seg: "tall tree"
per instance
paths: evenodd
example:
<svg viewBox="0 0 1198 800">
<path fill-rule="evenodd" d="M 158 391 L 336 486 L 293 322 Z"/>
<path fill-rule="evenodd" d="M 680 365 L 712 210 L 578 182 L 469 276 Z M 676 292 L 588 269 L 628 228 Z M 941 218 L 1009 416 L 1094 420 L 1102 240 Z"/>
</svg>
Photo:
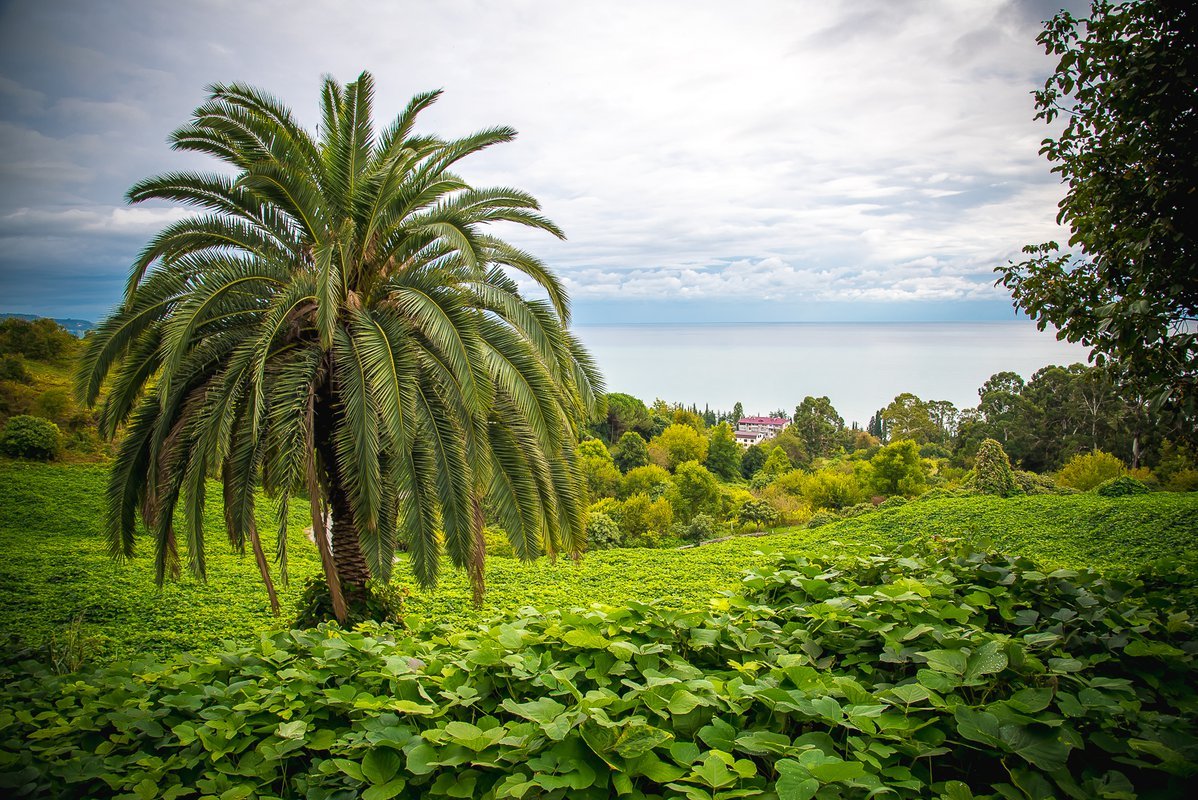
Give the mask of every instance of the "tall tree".
<svg viewBox="0 0 1198 800">
<path fill-rule="evenodd" d="M 1036 94 L 1036 118 L 1052 124 L 1061 115 L 1066 123 L 1060 135 L 1044 139 L 1041 150 L 1067 187 L 1057 219 L 1070 227 L 1070 253 L 1053 242 L 1025 248 L 1028 260 L 998 268 L 1003 285 L 1010 289 L 1016 305 L 1035 318 L 1039 327 L 1056 326 L 1064 337 L 1093 347 L 1101 360 L 1115 358 L 1151 391 L 1156 405 L 1178 406 L 1192 421 L 1198 413 L 1198 251 L 1198 187 L 1194 165 L 1198 160 L 1198 114 L 1194 77 L 1198 68 L 1198 7 L 1185 0 L 1094 0 L 1089 18 L 1079 19 L 1064 10 L 1049 21 L 1037 41 L 1058 60 L 1056 71 Z M 1193 441 L 1196 426 L 1190 424 L 1185 435 Z"/>
<path fill-rule="evenodd" d="M 827 457 L 836 447 L 844 427 L 844 421 L 832 405 L 829 398 L 825 396 L 817 398 L 808 395 L 795 409 L 792 426 L 803 442 L 807 453 L 812 458 Z"/>
<path fill-rule="evenodd" d="M 710 432 L 708 451 L 705 464 L 710 471 L 724 480 L 732 480 L 739 475 L 742 456 L 742 450 L 735 440 L 731 426 L 726 422 L 718 425 Z"/>
<path fill-rule="evenodd" d="M 139 509 L 154 539 L 158 581 L 180 571 L 174 512 L 182 510 L 189 568 L 202 579 L 206 570 L 203 513 L 208 475 L 222 479 L 227 533 L 237 548 L 250 544 L 268 590 L 272 581 L 255 522 L 255 487 L 260 483 L 281 502 L 277 556 L 285 565 L 287 505 L 296 494 L 307 494 L 318 548 L 338 619 L 347 618 L 346 598 L 362 597 L 367 578 L 389 579 L 397 543 L 406 545 L 416 577 L 424 587 L 436 584 L 444 551 L 454 565 L 468 570 L 478 599 L 483 591 L 483 505 L 494 511 L 519 555 L 529 559 L 545 549 L 578 552 L 584 541 L 584 515 L 573 445 L 596 404 L 600 377 L 580 343 L 568 332 L 568 300 L 558 280 L 535 257 L 484 231 L 493 223 L 509 222 L 561 236 L 530 195 L 512 188 L 473 188 L 454 172 L 461 159 L 516 136 L 511 128 L 493 128 L 453 141 L 413 132 L 417 117 L 440 93 L 420 94 L 381 132 L 372 125 L 373 79 L 366 73 L 347 85 L 324 80 L 318 138 L 299 126 L 288 109 L 259 89 L 239 84 L 212 86 L 210 97 L 172 138 L 174 148 L 215 157 L 227 168 L 220 172 L 174 172 L 142 181 L 129 190 L 129 200 L 181 202 L 199 212 L 169 225 L 151 240 L 133 265 L 123 302 L 89 340 L 76 382 L 81 399 L 91 405 L 108 381 L 99 423 L 109 437 L 126 427 L 109 483 L 107 529 L 112 555 L 133 556 L 135 521 Z M 525 299 L 508 271 L 522 273 L 541 286 L 547 301 Z"/>
</svg>

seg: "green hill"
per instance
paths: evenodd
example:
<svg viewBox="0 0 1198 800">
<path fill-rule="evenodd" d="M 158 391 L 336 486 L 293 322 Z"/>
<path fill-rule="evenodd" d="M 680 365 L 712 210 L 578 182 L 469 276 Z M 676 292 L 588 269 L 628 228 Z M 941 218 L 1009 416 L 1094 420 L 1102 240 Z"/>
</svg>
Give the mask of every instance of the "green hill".
<svg viewBox="0 0 1198 800">
<path fill-rule="evenodd" d="M 704 607 L 721 591 L 737 587 L 744 570 L 766 564 L 772 552 L 836 553 L 873 549 L 889 550 L 903 542 L 931 537 L 962 538 L 1033 558 L 1045 565 L 1125 571 L 1165 556 L 1198 557 L 1198 494 L 1160 493 L 1112 500 L 1091 494 L 1014 498 L 948 498 L 912 503 L 811 530 L 803 529 L 738 539 L 687 550 L 617 550 L 589 553 L 578 563 L 565 559 L 527 564 L 504 558 L 489 559 L 487 603 L 480 613 L 471 610 L 469 588 L 461 574 L 449 572 L 435 594 L 414 593 L 407 603 L 411 616 L 459 624 L 522 607 L 565 608 L 598 602 L 612 605 L 656 600 L 670 607 Z M 105 467 L 94 465 L 45 465 L 0 461 L 0 552 L 0 635 L 37 646 L 79 620 L 82 635 L 94 637 L 93 658 L 107 660 L 145 653 L 164 656 L 183 651 L 212 651 L 225 639 L 245 641 L 279 623 L 270 614 L 252 557 L 235 555 L 223 541 L 219 493 L 214 491 L 209 507 L 209 582 L 202 585 L 189 576 L 157 590 L 149 554 L 122 565 L 110 561 L 102 538 Z M 314 546 L 305 537 L 306 507 L 296 502 L 291 509 L 290 561 L 291 585 L 281 591 L 289 611 L 305 579 L 319 570 Z M 267 500 L 260 504 L 260 529 L 273 531 L 273 506 Z M 410 571 L 401 563 L 396 579 L 411 585 Z"/>
</svg>

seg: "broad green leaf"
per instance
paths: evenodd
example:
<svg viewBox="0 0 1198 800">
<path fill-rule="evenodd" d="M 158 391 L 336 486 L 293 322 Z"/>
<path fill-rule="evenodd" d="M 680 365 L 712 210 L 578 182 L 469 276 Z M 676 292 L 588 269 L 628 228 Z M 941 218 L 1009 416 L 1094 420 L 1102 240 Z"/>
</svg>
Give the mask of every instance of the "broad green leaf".
<svg viewBox="0 0 1198 800">
<path fill-rule="evenodd" d="M 389 748 L 379 747 L 369 751 L 363 759 L 361 765 L 361 770 L 364 777 L 373 784 L 386 784 L 396 775 L 402 763 L 399 753 Z"/>
</svg>

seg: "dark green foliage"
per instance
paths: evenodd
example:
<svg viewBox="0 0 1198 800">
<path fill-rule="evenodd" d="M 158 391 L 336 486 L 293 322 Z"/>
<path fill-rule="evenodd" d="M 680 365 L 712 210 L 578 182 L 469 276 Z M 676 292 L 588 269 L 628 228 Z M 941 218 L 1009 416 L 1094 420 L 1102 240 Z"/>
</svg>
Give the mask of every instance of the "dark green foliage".
<svg viewBox="0 0 1198 800">
<path fill-rule="evenodd" d="M 737 515 L 740 522 L 754 525 L 758 531 L 767 526 L 771 526 L 777 523 L 780 516 L 778 511 L 767 502 L 763 500 L 748 500 L 742 504 Z"/>
<path fill-rule="evenodd" d="M 877 510 L 886 510 L 900 507 L 907 504 L 910 500 L 901 496 L 897 495 L 888 498 L 877 506 Z"/>
<path fill-rule="evenodd" d="M 27 385 L 33 383 L 33 378 L 26 367 L 23 360 L 20 356 L 7 354 L 0 357 L 0 380 L 11 381 Z"/>
<path fill-rule="evenodd" d="M 38 672 L 5 684 L 0 722 L 0 761 L 5 789 L 22 796 L 208 796 L 481 797 L 502 795 L 585 798 L 632 796 L 924 797 L 1029 796 L 1097 797 L 1116 786 L 1127 796 L 1184 797 L 1198 742 L 1192 696 L 1195 667 L 1194 626 L 1173 593 L 1158 587 L 1195 580 L 1192 571 L 1176 566 L 1145 581 L 1109 581 L 1085 570 L 1044 573 L 1028 561 L 964 551 L 908 551 L 892 556 L 780 560 L 749 573 L 741 593 L 724 598 L 707 611 L 672 611 L 645 604 L 560 612 L 529 611 L 484 623 L 470 631 L 369 625 L 354 633 L 332 627 L 276 633 L 217 659 L 189 659 L 161 667 L 136 664 L 64 679 Z"/>
<path fill-rule="evenodd" d="M 808 521 L 806 527 L 812 529 L 824 526 L 834 522 L 838 519 L 836 514 L 826 511 L 817 511 Z"/>
<path fill-rule="evenodd" d="M 707 469 L 722 480 L 729 481 L 739 476 L 743 449 L 736 443 L 732 427 L 727 423 L 721 423 L 711 431 L 707 456 L 705 463 Z"/>
<path fill-rule="evenodd" d="M 1118 359 L 1156 400 L 1181 408 L 1193 422 L 1198 411 L 1198 334 L 1191 323 L 1198 314 L 1198 270 L 1194 270 L 1198 206 L 1193 167 L 1198 158 L 1198 115 L 1195 111 L 1194 72 L 1198 57 L 1198 10 L 1185 0 L 1094 1 L 1088 19 L 1078 19 L 1064 9 L 1048 22 L 1038 41 L 1059 63 L 1036 97 L 1036 118 L 1051 124 L 1060 116 L 1066 124 L 1043 142 L 1041 150 L 1067 187 L 1057 220 L 1070 228 L 1069 250 L 1062 251 L 1055 242 L 1024 248 L 1029 260 L 999 268 L 1017 306 L 1029 313 L 1043 330 L 1051 322 L 1064 338 L 1092 346 L 1100 358 Z M 1193 442 L 1193 424 L 1180 433 Z"/>
<path fill-rule="evenodd" d="M 611 453 L 615 465 L 623 474 L 635 468 L 645 466 L 651 462 L 647 442 L 640 434 L 634 431 L 626 431 L 612 448 Z"/>
<path fill-rule="evenodd" d="M 41 361 L 53 360 L 70 353 L 76 349 L 78 340 L 52 319 L 25 320 L 14 318 L 0 319 L 0 354 L 17 355 Z"/>
<path fill-rule="evenodd" d="M 0 433 L 0 451 L 9 456 L 44 461 L 54 459 L 60 450 L 61 442 L 60 432 L 57 425 L 49 420 L 39 417 L 27 415 L 19 415 L 9 419 Z"/>
<path fill-rule="evenodd" d="M 715 519 L 708 514 L 700 513 L 693 517 L 690 521 L 682 527 L 681 538 L 690 541 L 696 542 L 714 538 L 717 532 L 717 524 Z"/>
<path fill-rule="evenodd" d="M 751 479 L 762 467 L 765 463 L 768 457 L 767 449 L 764 444 L 754 444 L 746 449 L 742 455 L 741 466 L 741 475 L 746 479 Z"/>
<path fill-rule="evenodd" d="M 367 584 L 364 593 L 348 595 L 346 599 L 349 613 L 348 624 L 352 625 L 367 621 L 400 623 L 403 617 L 404 602 L 409 593 L 406 588 L 372 581 Z M 328 586 L 323 576 L 315 575 L 307 580 L 295 608 L 295 617 L 291 625 L 297 628 L 313 628 L 321 623 L 336 620 Z"/>
<path fill-rule="evenodd" d="M 1105 497 L 1120 497 L 1143 494 L 1147 494 L 1151 491 L 1149 487 L 1141 481 L 1126 475 L 1106 481 L 1096 488 L 1095 492 L 1099 495 Z"/>
<path fill-rule="evenodd" d="M 1018 494 L 1020 490 L 1011 468 L 1008 456 L 999 442 L 993 439 L 985 439 L 979 449 L 976 457 L 974 469 L 975 475 L 974 488 L 983 493 L 1003 497 L 1008 497 Z"/>
<path fill-rule="evenodd" d="M 600 512 L 592 511 L 587 514 L 586 531 L 588 549 L 607 549 L 620 546 L 623 540 L 623 535 L 617 523 L 606 514 Z"/>
</svg>

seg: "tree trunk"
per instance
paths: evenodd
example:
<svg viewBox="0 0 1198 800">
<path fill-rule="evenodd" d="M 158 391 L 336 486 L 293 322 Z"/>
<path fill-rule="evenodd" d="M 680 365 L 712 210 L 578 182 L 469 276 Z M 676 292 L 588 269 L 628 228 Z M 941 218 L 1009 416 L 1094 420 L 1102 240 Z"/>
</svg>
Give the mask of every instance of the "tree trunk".
<svg viewBox="0 0 1198 800">
<path fill-rule="evenodd" d="M 333 555 L 337 573 L 347 600 L 352 604 L 356 600 L 364 601 L 366 597 L 366 582 L 371 577 L 368 565 L 362 553 L 357 529 L 347 495 L 339 480 L 331 482 L 339 477 L 335 465 L 329 465 L 330 483 L 329 489 L 332 520 L 332 537 Z"/>
<path fill-rule="evenodd" d="M 338 463 L 332 433 L 335 427 L 337 412 L 332 385 L 326 383 L 317 390 L 315 414 L 316 429 L 314 433 L 315 444 L 324 472 L 324 487 L 327 494 L 332 521 L 332 556 L 342 592 L 348 604 L 366 600 L 366 582 L 372 576 L 361 550 L 357 528 Z"/>
</svg>

